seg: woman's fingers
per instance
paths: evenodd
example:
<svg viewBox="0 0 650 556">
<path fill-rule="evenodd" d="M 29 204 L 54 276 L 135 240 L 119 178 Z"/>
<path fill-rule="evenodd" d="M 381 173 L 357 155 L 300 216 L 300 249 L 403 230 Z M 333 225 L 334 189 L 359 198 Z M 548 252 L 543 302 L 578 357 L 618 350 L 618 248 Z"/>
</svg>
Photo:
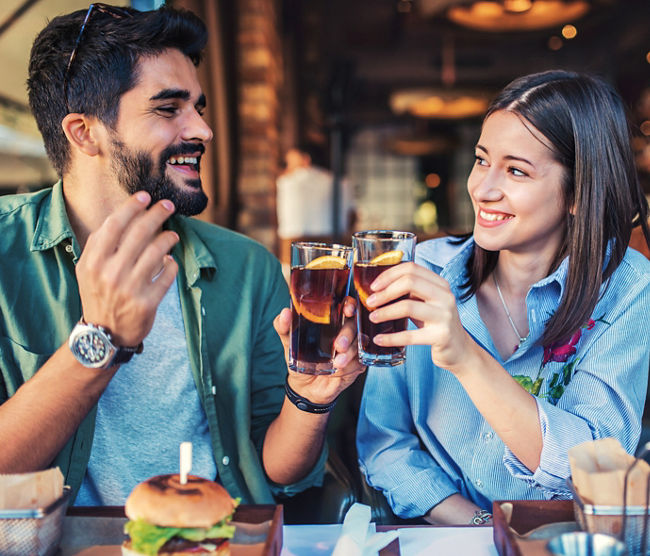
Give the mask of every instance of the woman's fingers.
<svg viewBox="0 0 650 556">
<path fill-rule="evenodd" d="M 407 262 L 391 267 L 384 271 L 375 279 L 371 285 L 371 290 L 376 292 L 385 289 L 387 286 L 401 277 L 410 275 L 415 277 L 416 276 L 430 280 L 434 282 L 444 282 L 446 281 L 430 270 L 413 262 Z"/>
<path fill-rule="evenodd" d="M 401 347 L 409 345 L 432 345 L 432 339 L 433 337 L 431 327 L 427 327 L 386 334 L 380 334 L 374 337 L 373 341 L 378 345 L 384 347 Z"/>
<path fill-rule="evenodd" d="M 428 302 L 436 303 L 441 301 L 446 303 L 451 300 L 455 305 L 455 301 L 449 289 L 448 283 L 431 272 L 423 268 L 424 272 L 405 273 L 399 276 L 392 282 L 385 284 L 382 290 L 376 292 L 367 298 L 367 306 L 379 308 L 386 305 L 398 299 L 406 296 Z"/>
</svg>

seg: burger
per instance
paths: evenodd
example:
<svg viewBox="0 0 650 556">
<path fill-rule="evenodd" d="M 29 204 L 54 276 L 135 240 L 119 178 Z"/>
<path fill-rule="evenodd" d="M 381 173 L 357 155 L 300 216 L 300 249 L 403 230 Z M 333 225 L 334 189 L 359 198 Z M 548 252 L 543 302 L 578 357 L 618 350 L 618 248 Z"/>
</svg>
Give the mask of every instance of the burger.
<svg viewBox="0 0 650 556">
<path fill-rule="evenodd" d="M 129 520 L 125 525 L 124 530 L 128 538 L 122 545 L 122 556 L 230 556 L 229 540 L 233 537 L 235 528 L 230 522 L 239 501 L 233 499 L 222 486 L 212 481 L 188 474 L 186 484 L 181 484 L 179 474 L 155 476 L 137 485 L 126 500 L 125 512 Z"/>
</svg>

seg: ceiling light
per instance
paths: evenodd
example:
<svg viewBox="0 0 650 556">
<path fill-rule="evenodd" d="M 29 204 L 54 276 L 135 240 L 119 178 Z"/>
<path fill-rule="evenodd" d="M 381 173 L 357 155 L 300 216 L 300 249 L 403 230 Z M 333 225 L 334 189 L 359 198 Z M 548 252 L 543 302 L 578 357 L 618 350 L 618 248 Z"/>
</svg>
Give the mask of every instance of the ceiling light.
<svg viewBox="0 0 650 556">
<path fill-rule="evenodd" d="M 566 39 L 572 39 L 576 37 L 577 35 L 577 30 L 575 26 L 570 24 L 568 24 L 563 27 L 561 32 L 562 36 Z"/>
<path fill-rule="evenodd" d="M 456 119 L 480 116 L 486 112 L 490 98 L 487 93 L 471 91 L 426 89 L 407 89 L 394 92 L 390 98 L 390 106 L 393 112 L 399 114 L 410 114 L 414 116 L 425 118 Z"/>
<path fill-rule="evenodd" d="M 589 3 L 585 0 L 479 0 L 470 4 L 464 3 L 450 6 L 447 11 L 447 17 L 452 21 L 463 26 L 478 30 L 499 32 L 506 31 L 522 31 L 542 29 L 559 25 L 575 20 L 583 16 L 589 9 Z"/>
<path fill-rule="evenodd" d="M 503 0 L 503 4 L 504 8 L 507 12 L 514 13 L 522 13 L 527 11 L 531 9 L 533 4 L 532 0 Z"/>
</svg>

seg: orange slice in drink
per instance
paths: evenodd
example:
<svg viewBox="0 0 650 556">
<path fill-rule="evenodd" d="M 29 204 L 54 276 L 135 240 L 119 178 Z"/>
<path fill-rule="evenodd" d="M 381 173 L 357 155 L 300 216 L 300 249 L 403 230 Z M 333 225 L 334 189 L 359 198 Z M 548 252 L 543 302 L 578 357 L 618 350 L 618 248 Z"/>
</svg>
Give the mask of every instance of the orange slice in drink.
<svg viewBox="0 0 650 556">
<path fill-rule="evenodd" d="M 332 255 L 326 255 L 315 258 L 304 266 L 305 269 L 342 269 L 346 268 L 347 264 L 347 260 L 345 258 Z"/>
<path fill-rule="evenodd" d="M 401 262 L 404 254 L 401 250 L 392 250 L 383 253 L 373 258 L 370 262 L 371 265 L 382 266 L 392 265 L 397 264 Z"/>
<path fill-rule="evenodd" d="M 330 303 L 322 303 L 306 302 L 304 300 L 300 308 L 300 314 L 309 321 L 320 324 L 330 324 Z"/>
<path fill-rule="evenodd" d="M 369 311 L 373 311 L 375 307 L 371 307 L 367 305 L 367 299 L 370 295 L 370 293 L 366 292 L 366 291 L 359 287 L 357 289 L 357 293 L 360 303 Z"/>
<path fill-rule="evenodd" d="M 296 312 L 312 322 L 320 324 L 330 324 L 331 300 L 322 301 L 311 299 L 302 299 L 299 303 L 296 294 L 291 290 L 291 296 Z M 304 266 L 304 270 L 337 270 L 344 269 L 348 266 L 348 262 L 346 258 L 332 255 L 324 255 L 314 259 Z"/>
</svg>

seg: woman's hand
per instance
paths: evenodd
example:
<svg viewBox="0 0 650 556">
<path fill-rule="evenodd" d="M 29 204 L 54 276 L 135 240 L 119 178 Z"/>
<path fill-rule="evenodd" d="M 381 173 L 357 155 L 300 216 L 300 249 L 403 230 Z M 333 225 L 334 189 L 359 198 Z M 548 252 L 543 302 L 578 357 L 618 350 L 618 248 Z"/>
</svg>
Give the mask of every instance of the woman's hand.
<svg viewBox="0 0 650 556">
<path fill-rule="evenodd" d="M 456 299 L 446 281 L 435 273 L 411 261 L 392 267 L 381 273 L 371 285 L 372 295 L 367 298 L 367 305 L 378 308 L 371 312 L 370 321 L 380 322 L 407 317 L 413 321 L 418 329 L 378 335 L 373 339 L 377 345 L 387 347 L 413 345 L 430 345 L 432 360 L 438 366 L 453 372 L 462 367 L 464 359 L 473 342 L 461 324 L 456 304 Z M 407 295 L 409 298 L 393 303 L 391 301 Z"/>
<path fill-rule="evenodd" d="M 313 375 L 289 371 L 289 383 L 292 389 L 302 396 L 314 403 L 323 404 L 331 403 L 344 390 L 351 385 L 366 368 L 359 362 L 356 337 L 357 331 L 355 315 L 356 311 L 356 302 L 353 298 L 349 297 L 345 299 L 343 312 L 347 320 L 334 343 L 336 354 L 333 362 L 337 372 L 327 375 Z M 285 308 L 274 320 L 274 328 L 280 337 L 285 349 L 285 356 L 288 365 L 289 349 L 289 334 L 291 323 L 291 309 Z"/>
</svg>

